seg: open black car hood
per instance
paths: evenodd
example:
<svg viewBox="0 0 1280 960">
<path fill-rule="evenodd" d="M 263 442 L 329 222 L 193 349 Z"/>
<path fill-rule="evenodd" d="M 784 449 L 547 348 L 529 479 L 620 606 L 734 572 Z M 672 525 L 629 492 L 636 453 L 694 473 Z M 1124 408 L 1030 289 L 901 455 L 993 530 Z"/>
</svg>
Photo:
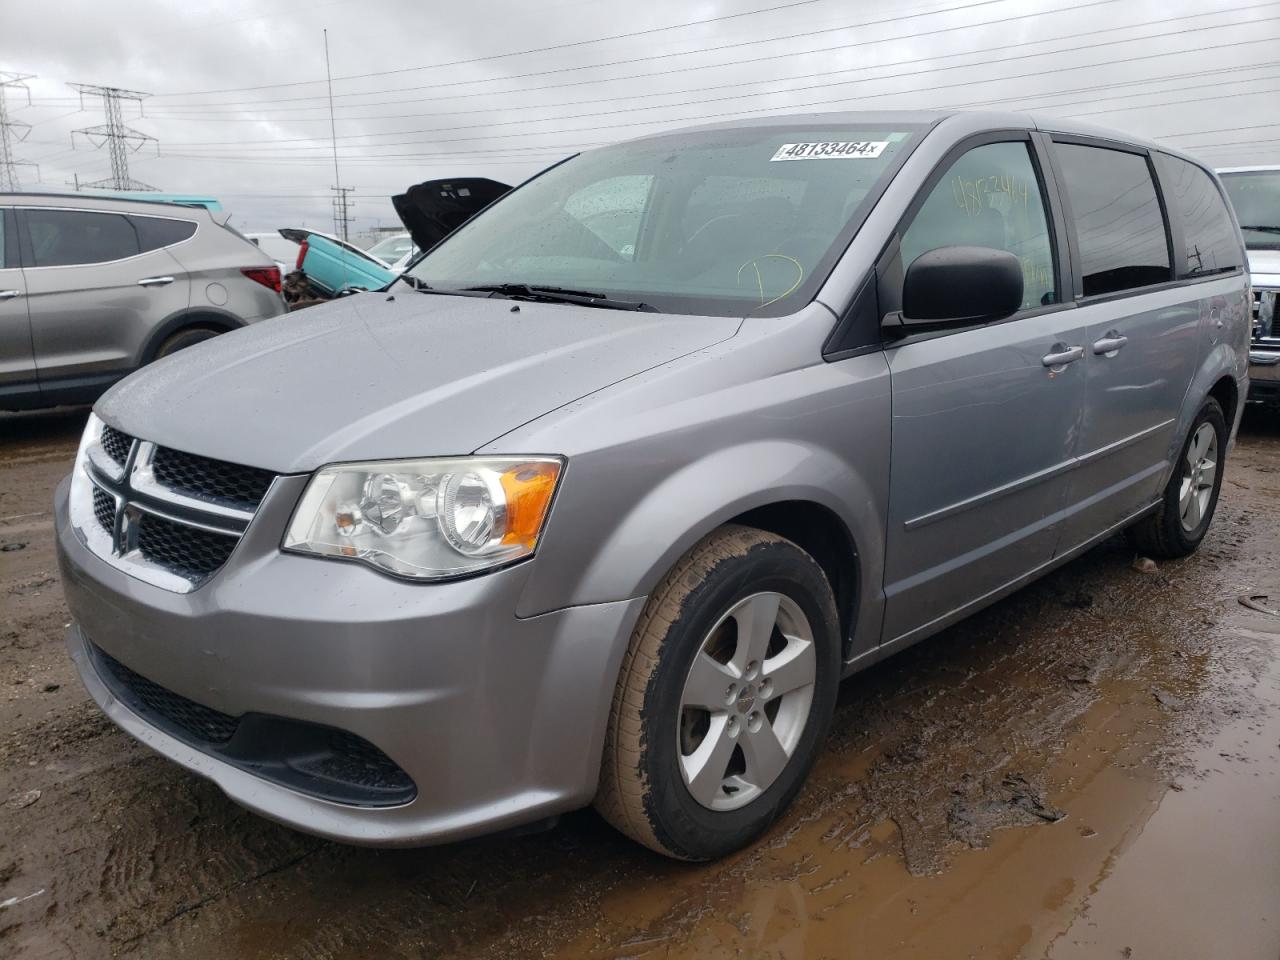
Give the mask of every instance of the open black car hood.
<svg viewBox="0 0 1280 960">
<path fill-rule="evenodd" d="M 427 181 L 409 188 L 405 193 L 391 197 L 393 206 L 419 250 L 427 251 L 485 207 L 509 191 L 511 186 L 484 178 L 459 178 L 455 179 Z"/>
</svg>

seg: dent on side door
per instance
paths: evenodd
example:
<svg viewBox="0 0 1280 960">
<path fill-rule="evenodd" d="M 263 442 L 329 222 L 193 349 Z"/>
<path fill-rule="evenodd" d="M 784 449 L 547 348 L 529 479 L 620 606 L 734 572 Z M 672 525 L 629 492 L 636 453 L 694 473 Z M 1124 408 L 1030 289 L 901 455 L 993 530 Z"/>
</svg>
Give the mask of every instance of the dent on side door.
<svg viewBox="0 0 1280 960">
<path fill-rule="evenodd" d="M 1084 387 L 1084 364 L 1074 360 L 1046 366 L 1056 350 L 1080 345 L 1083 333 L 1072 310 L 1062 310 L 895 348 L 889 351 L 893 399 L 891 482 L 885 577 L 887 601 L 884 639 L 889 642 L 945 619 L 1052 559 L 1058 516 L 1065 503 Z"/>
</svg>

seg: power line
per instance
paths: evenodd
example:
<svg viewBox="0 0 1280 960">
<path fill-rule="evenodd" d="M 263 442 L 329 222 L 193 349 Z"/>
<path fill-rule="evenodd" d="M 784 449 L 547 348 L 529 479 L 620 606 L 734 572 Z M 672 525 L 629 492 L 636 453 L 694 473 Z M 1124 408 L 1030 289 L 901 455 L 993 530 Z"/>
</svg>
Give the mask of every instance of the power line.
<svg viewBox="0 0 1280 960">
<path fill-rule="evenodd" d="M 141 111 L 141 102 L 151 94 L 113 87 L 70 82 L 71 87 L 79 92 L 82 98 L 86 94 L 102 97 L 106 122 L 95 126 L 78 129 L 72 132 L 72 143 L 74 147 L 76 133 L 82 134 L 97 150 L 107 145 L 111 164 L 111 177 L 83 185 L 91 188 L 102 187 L 123 191 L 154 191 L 159 189 L 134 179 L 129 174 L 128 157 L 147 143 L 158 143 L 156 138 L 124 125 L 121 107 L 121 100 L 137 101 Z"/>
<path fill-rule="evenodd" d="M 631 39 L 677 30 L 813 5 L 824 0 L 794 0 L 788 3 L 688 22 L 595 38 L 451 61 L 338 77 L 339 81 L 375 78 L 425 70 L 492 62 L 530 54 L 577 48 L 614 40 Z M 163 96 L 195 96 L 303 86 L 322 82 L 317 80 L 306 80 L 203 91 L 186 91 L 168 94 Z M 937 11 L 928 11 L 877 21 L 870 21 L 862 26 L 935 15 Z M 1006 0 L 981 0 L 966 5 L 972 7 L 1004 2 Z"/>
<path fill-rule="evenodd" d="M 489 129 L 495 127 L 564 121 L 627 114 L 641 111 L 724 102 L 757 97 L 758 93 L 748 92 L 718 97 L 689 99 L 673 103 L 618 108 L 613 110 L 595 111 L 552 117 L 526 118 L 482 123 L 347 135 L 337 139 L 350 140 L 392 136 L 405 136 L 474 129 Z M 884 67 L 918 64 L 923 57 L 869 67 L 856 67 L 805 75 L 788 79 L 826 78 L 839 73 L 863 72 L 873 69 L 882 72 L 875 77 L 831 81 L 773 90 L 774 94 L 831 88 L 856 83 L 874 82 L 975 67 L 983 64 L 957 64 L 895 74 L 883 74 Z M 1237 24 L 1218 24 L 1205 27 L 1190 27 L 1137 37 L 1080 45 L 1004 58 L 999 63 L 1038 57 L 1044 57 L 1191 33 L 1233 27 Z M 177 142 L 171 145 L 185 148 L 234 145 L 240 146 L 265 145 L 276 151 L 283 144 L 303 143 L 324 139 L 319 137 L 300 137 L 287 139 Z M 929 58 L 929 62 L 961 56 L 970 56 L 1042 44 L 1053 40 L 1033 40 L 1015 44 L 1003 44 L 995 47 Z M 1109 33 L 1121 28 L 1104 28 L 1068 35 L 1056 39 L 1075 39 Z M 756 85 L 763 81 L 749 81 L 745 83 L 724 84 L 701 89 L 705 90 L 732 89 Z M 1167 22 L 1202 17 L 1206 14 L 1195 14 L 1180 18 L 1173 18 Z M 1025 76 L 1034 76 L 1061 71 L 1041 70 Z M 1280 20 L 1278 16 L 1255 22 L 1267 22 Z M 986 82 L 996 82 L 1011 78 L 1000 77 Z M 1268 3 L 1232 9 L 1248 9 Z M 1152 56 L 1168 56 L 1174 54 L 1166 53 Z M 913 89 L 912 93 L 927 92 Z M 1114 0 L 1095 0 L 1104 3 Z M 1151 23 L 1166 22 L 1160 19 Z M 928 90 L 942 89 L 936 86 Z M 1150 24 L 1135 24 L 1140 27 Z"/>
<path fill-rule="evenodd" d="M 1208 45 L 1193 49 L 1123 58 L 1117 60 L 1047 69 L 1042 68 L 1030 73 L 936 85 L 926 88 L 917 88 L 908 92 L 915 94 L 959 87 L 1043 76 L 1047 74 L 1097 68 L 1103 66 L 1131 63 L 1165 56 L 1181 56 L 1262 43 L 1275 43 L 1274 37 L 1263 37 L 1250 40 Z M 555 133 L 593 132 L 597 130 L 696 122 L 702 120 L 765 113 L 791 111 L 804 107 L 818 107 L 867 99 L 869 95 L 863 94 L 858 96 L 821 99 L 777 106 L 750 108 L 734 111 L 719 111 L 714 115 L 702 114 L 677 118 L 597 124 L 588 127 L 562 128 Z M 507 139 L 515 137 L 544 136 L 549 134 L 512 133 L 450 138 L 433 138 L 428 141 L 403 141 L 375 144 L 351 145 L 352 148 L 369 147 L 383 148 Z M 729 99 L 742 99 L 735 97 L 687 101 L 666 106 L 670 108 L 722 102 Z M 780 91 L 788 93 L 837 86 L 859 81 L 842 81 L 832 84 L 816 84 Z M 899 76 L 911 76 L 956 69 L 952 66 L 929 70 L 908 72 Z M 1044 54 L 1028 54 L 997 61 L 1001 64 L 1014 60 L 1040 56 Z M 212 142 L 208 144 L 192 144 L 188 146 L 234 146 L 234 143 Z M 323 149 L 315 146 L 299 146 L 288 148 L 294 151 Z M 424 133 L 435 133 L 452 128 L 437 128 L 433 130 L 410 131 Z M 589 116 L 603 116 L 624 111 L 610 111 Z M 898 94 L 891 93 L 873 95 L 876 99 Z M 484 124 L 485 129 L 506 124 Z M 1174 33 L 1193 32 L 1194 27 Z M 473 127 L 460 127 L 455 129 L 470 129 Z M 540 145 L 547 148 L 554 145 Z"/>
<path fill-rule="evenodd" d="M 783 41 L 801 39 L 888 24 L 921 17 L 966 11 L 1007 0 L 978 0 L 923 13 L 883 18 L 788 34 L 701 47 L 685 51 L 677 51 L 588 64 L 539 70 L 499 77 L 450 81 L 384 90 L 334 94 L 338 98 L 446 88 L 481 83 L 522 80 L 535 77 L 576 72 L 711 53 Z M 810 56 L 817 53 L 845 50 L 856 47 L 907 40 L 994 25 L 1118 3 L 1124 0 L 1091 0 L 1085 3 L 1054 9 L 938 28 L 808 50 L 666 69 L 659 72 L 626 75 L 534 87 L 523 86 L 514 90 L 487 91 L 463 94 L 451 94 L 446 98 L 427 98 L 452 100 L 480 96 L 500 96 L 566 87 L 615 82 L 774 60 Z M 167 109 L 247 106 L 324 99 L 322 95 L 288 98 L 260 98 L 256 100 L 163 105 Z M 405 101 L 383 101 L 376 104 L 351 104 L 356 107 L 401 103 Z M 323 109 L 323 103 L 311 107 L 275 108 L 276 112 L 286 109 Z"/>
<path fill-rule="evenodd" d="M 25 81 L 34 79 L 35 75 L 0 71 L 0 191 L 15 192 L 21 189 L 17 167 L 26 166 L 36 167 L 38 181 L 39 177 L 38 167 L 32 162 L 17 159 L 13 151 L 13 143 L 24 141 L 31 131 L 31 124 L 10 119 L 8 112 L 7 95 L 9 88 L 16 88 L 26 91 L 30 101 L 30 92 Z"/>
</svg>

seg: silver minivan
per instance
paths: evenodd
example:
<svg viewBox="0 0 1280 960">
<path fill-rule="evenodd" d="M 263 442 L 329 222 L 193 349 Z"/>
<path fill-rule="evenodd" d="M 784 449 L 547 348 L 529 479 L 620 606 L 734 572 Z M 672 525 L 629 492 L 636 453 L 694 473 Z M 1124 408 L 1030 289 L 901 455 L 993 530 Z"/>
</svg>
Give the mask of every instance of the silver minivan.
<svg viewBox="0 0 1280 960">
<path fill-rule="evenodd" d="M 0 409 L 22 409 L 93 401 L 110 385 L 144 364 L 225 332 L 284 312 L 280 274 L 272 260 L 205 208 L 178 204 L 72 194 L 0 193 Z"/>
<path fill-rule="evenodd" d="M 118 725 L 260 814 L 323 836 L 363 844 L 418 845 L 529 825 L 589 804 L 635 840 L 679 859 L 715 858 L 752 841 L 787 808 L 821 749 L 841 679 L 927 637 L 1123 530 L 1145 556 L 1178 558 L 1194 552 L 1209 527 L 1247 384 L 1250 297 L 1241 234 L 1214 174 L 1193 159 L 1114 132 L 1025 115 L 890 112 L 771 117 L 651 136 L 569 157 L 498 200 L 416 261 L 395 284 L 200 345 L 134 375 L 100 399 L 56 504 L 58 546 L 72 624 L 67 642 L 89 693 Z"/>
</svg>

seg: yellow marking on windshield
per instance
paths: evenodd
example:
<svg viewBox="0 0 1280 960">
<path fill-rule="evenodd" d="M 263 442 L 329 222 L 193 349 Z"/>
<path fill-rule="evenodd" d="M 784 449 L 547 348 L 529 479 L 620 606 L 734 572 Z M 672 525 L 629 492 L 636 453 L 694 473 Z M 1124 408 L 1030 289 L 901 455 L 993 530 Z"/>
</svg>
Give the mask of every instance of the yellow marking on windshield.
<svg viewBox="0 0 1280 960">
<path fill-rule="evenodd" d="M 800 262 L 794 258 L 780 254 L 767 254 L 744 262 L 737 271 L 737 281 L 740 285 L 742 272 L 749 266 L 753 267 L 756 277 L 759 295 L 761 300 L 759 307 L 761 308 L 774 304 L 794 292 L 802 282 L 805 274 L 804 268 Z M 797 277 L 790 287 L 778 296 L 766 301 L 764 292 L 763 279 L 758 262 L 768 259 L 778 259 L 791 263 L 796 268 Z"/>
</svg>

